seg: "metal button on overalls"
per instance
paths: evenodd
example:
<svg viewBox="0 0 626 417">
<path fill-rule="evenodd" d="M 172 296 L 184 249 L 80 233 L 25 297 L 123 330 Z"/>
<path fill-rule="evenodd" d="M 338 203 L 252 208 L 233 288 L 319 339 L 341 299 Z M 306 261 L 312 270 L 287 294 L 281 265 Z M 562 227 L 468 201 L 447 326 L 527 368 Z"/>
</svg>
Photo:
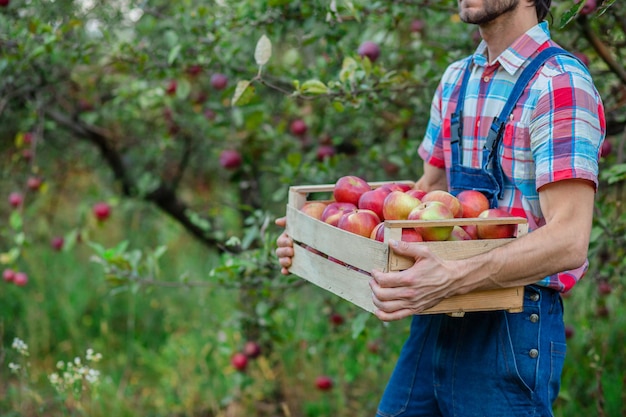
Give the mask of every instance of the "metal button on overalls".
<svg viewBox="0 0 626 417">
<path fill-rule="evenodd" d="M 535 358 L 537 358 L 539 353 L 537 349 L 531 349 L 529 352 L 529 356 L 534 359 Z"/>
<path fill-rule="evenodd" d="M 539 315 L 537 314 L 531 314 L 529 318 L 532 323 L 537 323 L 539 320 Z"/>
<path fill-rule="evenodd" d="M 531 295 L 530 296 L 530 300 L 534 302 L 539 301 L 540 295 L 536 293 L 535 293 Z"/>
</svg>

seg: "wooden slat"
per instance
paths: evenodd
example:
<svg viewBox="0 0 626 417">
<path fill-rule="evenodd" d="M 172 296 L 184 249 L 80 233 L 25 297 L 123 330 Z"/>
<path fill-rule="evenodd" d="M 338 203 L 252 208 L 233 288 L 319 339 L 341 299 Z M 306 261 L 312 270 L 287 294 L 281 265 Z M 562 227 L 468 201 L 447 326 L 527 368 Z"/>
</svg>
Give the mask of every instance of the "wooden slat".
<svg viewBox="0 0 626 417">
<path fill-rule="evenodd" d="M 383 269 L 387 266 L 388 250 L 388 245 L 378 241 L 353 234 L 315 219 L 298 210 L 293 207 L 287 206 L 287 232 L 292 239 L 297 242 L 303 242 L 307 245 L 325 254 L 331 254 L 334 258 L 363 270 L 370 271 L 375 268 Z"/>
<path fill-rule="evenodd" d="M 370 276 L 330 261 L 305 249 L 298 245 L 294 245 L 294 250 L 295 254 L 290 272 L 358 306 L 369 312 L 373 312 L 375 307 L 372 301 L 372 294 L 369 285 Z"/>
</svg>

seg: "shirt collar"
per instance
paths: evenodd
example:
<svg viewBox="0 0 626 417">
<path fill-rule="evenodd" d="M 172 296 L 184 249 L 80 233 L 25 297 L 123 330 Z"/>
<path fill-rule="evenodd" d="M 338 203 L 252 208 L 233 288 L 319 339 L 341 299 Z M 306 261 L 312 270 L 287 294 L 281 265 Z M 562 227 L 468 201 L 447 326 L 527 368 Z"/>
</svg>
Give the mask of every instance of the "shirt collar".
<svg viewBox="0 0 626 417">
<path fill-rule="evenodd" d="M 551 39 L 547 21 L 543 21 L 530 29 L 520 37 L 495 60 L 507 71 L 513 76 L 531 56 L 533 56 L 540 46 Z M 487 55 L 487 44 L 482 40 L 472 57 L 475 65 L 484 66 L 488 66 Z"/>
</svg>

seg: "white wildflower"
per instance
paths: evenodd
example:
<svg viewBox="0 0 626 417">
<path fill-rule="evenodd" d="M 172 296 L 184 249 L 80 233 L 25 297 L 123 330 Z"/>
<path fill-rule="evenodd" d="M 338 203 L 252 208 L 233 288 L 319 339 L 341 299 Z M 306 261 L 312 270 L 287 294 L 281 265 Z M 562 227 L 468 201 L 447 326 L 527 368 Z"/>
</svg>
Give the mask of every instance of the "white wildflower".
<svg viewBox="0 0 626 417">
<path fill-rule="evenodd" d="M 18 364 L 16 364 L 12 362 L 7 365 L 12 373 L 18 373 L 18 372 L 21 368 L 22 367 Z"/>
<path fill-rule="evenodd" d="M 23 356 L 27 356 L 29 355 L 28 350 L 28 346 L 25 342 L 20 339 L 16 337 L 13 341 L 12 344 L 12 348 L 18 351 L 18 353 L 22 355 Z"/>
</svg>

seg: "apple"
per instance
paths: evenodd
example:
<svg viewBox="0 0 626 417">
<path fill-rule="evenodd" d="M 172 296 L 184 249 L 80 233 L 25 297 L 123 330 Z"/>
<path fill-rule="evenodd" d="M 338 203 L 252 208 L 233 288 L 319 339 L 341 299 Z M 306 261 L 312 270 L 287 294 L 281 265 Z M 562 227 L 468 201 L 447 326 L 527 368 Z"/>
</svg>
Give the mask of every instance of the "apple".
<svg viewBox="0 0 626 417">
<path fill-rule="evenodd" d="M 575 331 L 574 327 L 570 325 L 566 325 L 565 328 L 565 335 L 566 339 L 569 339 L 573 337 L 575 333 Z"/>
<path fill-rule="evenodd" d="M 334 146 L 330 145 L 321 145 L 317 148 L 316 155 L 316 159 L 321 162 L 335 155 L 336 152 Z"/>
<path fill-rule="evenodd" d="M 411 211 L 422 203 L 420 200 L 402 191 L 393 191 L 387 195 L 383 203 L 383 218 L 386 220 L 406 220 Z"/>
<path fill-rule="evenodd" d="M 336 312 L 334 312 L 329 316 L 329 320 L 332 325 L 337 326 L 338 326 L 344 323 L 345 321 L 344 317 L 340 314 Z"/>
<path fill-rule="evenodd" d="M 366 57 L 373 63 L 379 58 L 380 54 L 380 47 L 375 42 L 369 41 L 365 41 L 359 45 L 357 52 L 360 57 Z"/>
<path fill-rule="evenodd" d="M 516 224 L 491 225 L 477 224 L 477 234 L 479 239 L 490 239 L 511 238 L 515 236 L 517 228 Z M 488 209 L 479 214 L 478 218 L 493 218 L 514 217 L 508 211 L 498 208 L 491 208 L 493 209 Z"/>
<path fill-rule="evenodd" d="M 477 227 L 474 223 L 473 225 L 469 225 L 461 226 L 464 231 L 470 236 L 472 240 L 478 239 L 478 236 Z"/>
<path fill-rule="evenodd" d="M 605 157 L 609 156 L 612 150 L 612 147 L 611 142 L 610 142 L 606 139 L 604 139 L 600 149 L 600 157 Z"/>
<path fill-rule="evenodd" d="M 34 191 L 38 191 L 41 187 L 43 180 L 39 177 L 29 177 L 27 181 L 27 186 L 30 190 Z"/>
<path fill-rule="evenodd" d="M 198 64 L 193 64 L 188 67 L 186 71 L 190 76 L 194 77 L 198 75 L 202 72 L 202 66 Z"/>
<path fill-rule="evenodd" d="M 333 189 L 333 197 L 338 202 L 347 202 L 355 205 L 356 206 L 362 194 L 372 189 L 368 183 L 364 179 L 357 176 L 349 175 L 338 178 Z"/>
<path fill-rule="evenodd" d="M 471 240 L 473 239 L 471 235 L 464 229 L 461 226 L 455 225 L 448 240 L 452 241 L 456 241 Z"/>
<path fill-rule="evenodd" d="M 254 359 L 260 356 L 261 354 L 261 348 L 259 344 L 257 342 L 253 341 L 247 341 L 244 346 L 243 351 L 244 355 L 249 358 Z"/>
<path fill-rule="evenodd" d="M 175 80 L 170 80 L 166 88 L 166 94 L 169 95 L 173 95 L 176 93 L 177 87 L 177 81 Z"/>
<path fill-rule="evenodd" d="M 51 239 L 51 245 L 53 249 L 59 251 L 63 248 L 64 244 L 64 238 L 61 236 L 56 236 Z"/>
<path fill-rule="evenodd" d="M 111 208 L 109 204 L 105 202 L 99 202 L 93 205 L 92 209 L 93 213 L 97 220 L 101 222 L 109 218 L 111 213 Z"/>
<path fill-rule="evenodd" d="M 24 144 L 28 145 L 32 144 L 35 140 L 35 136 L 33 132 L 25 132 L 23 136 L 23 140 Z"/>
<path fill-rule="evenodd" d="M 13 279 L 13 283 L 18 286 L 25 286 L 28 282 L 28 277 L 26 273 L 22 272 L 16 272 Z"/>
<path fill-rule="evenodd" d="M 407 194 L 419 199 L 421 202 L 423 198 L 427 193 L 426 191 L 419 189 L 413 188 L 405 192 L 407 193 Z"/>
<path fill-rule="evenodd" d="M 299 210 L 316 219 L 320 220 L 322 219 L 322 215 L 329 203 L 321 201 L 309 201 L 304 204 Z"/>
<path fill-rule="evenodd" d="M 219 162 L 222 167 L 228 170 L 234 170 L 238 169 L 241 165 L 243 160 L 241 155 L 238 150 L 230 149 L 226 149 L 221 152 L 219 156 Z"/>
<path fill-rule="evenodd" d="M 308 129 L 308 127 L 305 121 L 301 119 L 296 119 L 291 122 L 290 127 L 290 131 L 294 136 L 298 136 L 300 137 L 305 135 Z"/>
<path fill-rule="evenodd" d="M 583 7 L 580 11 L 581 16 L 582 15 L 588 15 L 592 13 L 593 13 L 597 6 L 597 1 L 595 0 L 585 0 L 585 3 Z M 577 3 L 579 2 L 578 0 Z"/>
<path fill-rule="evenodd" d="M 612 286 L 607 281 L 603 280 L 598 282 L 598 291 L 600 295 L 607 295 L 611 294 L 612 290 Z"/>
<path fill-rule="evenodd" d="M 389 191 L 389 192 L 394 191 L 399 191 L 406 192 L 412 189 L 412 186 L 406 183 L 402 183 L 393 182 L 389 183 L 386 183 L 380 186 L 379 188 L 385 189 Z"/>
<path fill-rule="evenodd" d="M 16 208 L 20 207 L 23 203 L 23 195 L 19 192 L 11 192 L 8 199 L 10 205 L 14 208 Z"/>
<path fill-rule="evenodd" d="M 488 209 L 489 209 L 490 205 L 488 198 L 481 192 L 476 190 L 464 190 L 457 194 L 457 198 L 460 202 L 462 209 L 463 217 L 468 218 L 473 218 L 478 217 L 479 214 Z"/>
<path fill-rule="evenodd" d="M 340 219 L 345 213 L 356 210 L 357 206 L 351 203 L 339 202 L 335 201 L 328 204 L 324 210 L 321 216 L 321 220 L 325 222 L 334 226 L 337 226 Z"/>
<path fill-rule="evenodd" d="M 0 0 L 0 6 L 5 7 L 9 5 L 10 1 L 11 0 Z"/>
<path fill-rule="evenodd" d="M 419 19 L 415 19 L 411 21 L 410 26 L 410 31 L 414 33 L 422 33 L 425 27 L 425 23 L 424 20 Z"/>
<path fill-rule="evenodd" d="M 327 391 L 331 390 L 333 386 L 333 382 L 332 380 L 329 376 L 323 375 L 322 376 L 318 376 L 315 381 L 316 388 L 322 391 Z"/>
<path fill-rule="evenodd" d="M 247 368 L 248 362 L 248 358 L 244 353 L 238 352 L 231 357 L 231 363 L 234 368 L 239 371 L 243 371 Z"/>
<path fill-rule="evenodd" d="M 408 218 L 410 220 L 445 220 L 454 218 L 453 214 L 449 208 L 444 204 L 438 201 L 430 201 L 421 204 L 415 208 L 409 213 Z M 443 241 L 448 240 L 453 230 L 453 226 L 447 226 L 429 227 L 419 226 L 415 228 L 421 235 L 425 241 Z"/>
<path fill-rule="evenodd" d="M 408 242 L 422 242 L 424 240 L 419 232 L 412 228 L 403 228 L 401 235 L 401 240 Z M 373 239 L 384 243 L 384 222 L 382 222 L 378 225 L 377 225 L 370 236 Z"/>
<path fill-rule="evenodd" d="M 383 204 L 386 197 L 391 191 L 387 189 L 383 188 L 378 188 L 371 190 L 367 191 L 361 195 L 357 204 L 357 207 L 361 209 L 368 209 L 373 211 L 377 214 L 380 219 L 383 219 Z"/>
<path fill-rule="evenodd" d="M 10 269 L 5 269 L 3 272 L 3 280 L 6 282 L 12 282 L 14 279 L 16 274 L 14 270 Z"/>
<path fill-rule="evenodd" d="M 358 209 L 345 213 L 339 220 L 337 225 L 340 229 L 365 237 L 369 238 L 374 228 L 381 222 L 379 217 L 372 210 L 362 209 Z"/>
<path fill-rule="evenodd" d="M 211 76 L 210 83 L 213 88 L 217 90 L 222 90 L 226 88 L 228 83 L 228 77 L 225 75 L 221 73 L 216 73 Z"/>
<path fill-rule="evenodd" d="M 458 218 L 463 217 L 463 207 L 457 197 L 446 191 L 440 190 L 433 190 L 424 195 L 421 201 L 424 202 L 429 202 L 438 201 L 442 203 L 448 207 L 452 213 L 454 218 Z"/>
<path fill-rule="evenodd" d="M 217 115 L 215 111 L 211 109 L 207 109 L 204 111 L 204 115 L 206 119 L 210 121 L 214 121 L 216 119 Z"/>
</svg>

